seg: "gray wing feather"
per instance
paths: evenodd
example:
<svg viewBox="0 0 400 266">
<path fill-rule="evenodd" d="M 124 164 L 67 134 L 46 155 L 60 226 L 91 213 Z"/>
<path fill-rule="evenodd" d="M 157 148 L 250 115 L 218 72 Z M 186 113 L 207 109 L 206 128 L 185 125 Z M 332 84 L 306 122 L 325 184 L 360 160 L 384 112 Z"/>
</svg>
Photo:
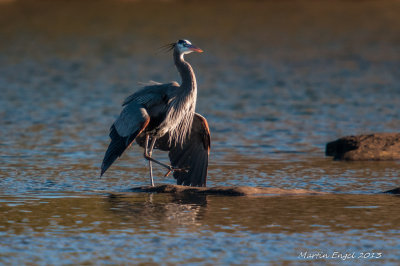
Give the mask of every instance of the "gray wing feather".
<svg viewBox="0 0 400 266">
<path fill-rule="evenodd" d="M 114 123 L 114 125 L 119 135 L 123 137 L 126 137 L 137 131 L 142 123 L 148 118 L 148 114 L 145 108 L 141 105 L 135 102 L 130 102 L 122 111 L 120 115 Z"/>
<path fill-rule="evenodd" d="M 131 102 L 123 109 L 120 115 L 113 124 L 110 129 L 110 135 L 111 141 L 104 156 L 103 161 L 101 168 L 101 177 L 105 172 L 113 163 L 117 158 L 121 156 L 126 149 L 135 139 L 143 130 L 149 124 L 150 118 L 145 109 L 139 104 L 135 102 Z"/>
</svg>

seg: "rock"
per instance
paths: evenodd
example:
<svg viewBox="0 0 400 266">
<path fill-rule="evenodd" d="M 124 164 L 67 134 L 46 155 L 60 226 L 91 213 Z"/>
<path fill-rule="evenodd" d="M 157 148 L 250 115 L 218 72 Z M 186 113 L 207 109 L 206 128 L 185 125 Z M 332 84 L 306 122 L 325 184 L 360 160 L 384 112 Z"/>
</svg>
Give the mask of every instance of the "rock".
<svg viewBox="0 0 400 266">
<path fill-rule="evenodd" d="M 286 189 L 263 187 L 235 186 L 223 187 L 224 186 L 209 187 L 194 187 L 175 185 L 171 185 L 158 185 L 153 187 L 149 186 L 145 186 L 133 188 L 131 191 L 136 192 L 146 192 L 169 193 L 175 193 L 173 194 L 182 193 L 198 194 L 219 195 L 235 196 L 262 195 L 293 195 L 306 194 L 310 195 L 319 194 L 327 194 L 325 193 L 302 189 Z"/>
<path fill-rule="evenodd" d="M 400 133 L 375 133 L 375 134 L 351 136 L 343 137 L 335 141 L 327 143 L 325 152 L 327 156 L 333 156 L 335 160 L 363 161 L 364 160 L 400 160 Z"/>
<path fill-rule="evenodd" d="M 397 188 L 383 192 L 383 193 L 394 194 L 400 194 L 400 187 Z"/>
</svg>

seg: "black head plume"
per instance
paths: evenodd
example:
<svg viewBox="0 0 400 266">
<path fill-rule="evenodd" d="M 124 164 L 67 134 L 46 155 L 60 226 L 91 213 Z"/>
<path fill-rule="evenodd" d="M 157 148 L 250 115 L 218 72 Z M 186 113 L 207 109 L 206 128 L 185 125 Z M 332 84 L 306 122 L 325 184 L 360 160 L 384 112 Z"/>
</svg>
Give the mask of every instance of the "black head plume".
<svg viewBox="0 0 400 266">
<path fill-rule="evenodd" d="M 161 46 L 158 50 L 161 52 L 168 52 L 174 49 L 176 45 L 176 43 L 171 43 L 169 44 L 168 44 Z"/>
</svg>

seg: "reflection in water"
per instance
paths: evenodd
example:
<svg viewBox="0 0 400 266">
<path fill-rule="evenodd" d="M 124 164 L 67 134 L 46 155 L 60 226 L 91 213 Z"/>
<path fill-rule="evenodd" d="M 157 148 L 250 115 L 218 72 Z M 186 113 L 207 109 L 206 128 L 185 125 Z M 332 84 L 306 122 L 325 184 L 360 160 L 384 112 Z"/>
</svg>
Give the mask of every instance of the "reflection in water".
<svg viewBox="0 0 400 266">
<path fill-rule="evenodd" d="M 112 194 L 107 198 L 110 205 L 106 207 L 114 214 L 117 215 L 126 222 L 128 221 L 136 225 L 139 224 L 156 222 L 164 227 L 168 227 L 168 224 L 183 225 L 198 224 L 198 220 L 205 215 L 207 208 L 207 195 L 188 195 L 182 194 L 164 195 L 160 196 L 151 193 L 146 195 L 139 197 L 132 197 L 128 194 L 124 195 Z"/>
</svg>

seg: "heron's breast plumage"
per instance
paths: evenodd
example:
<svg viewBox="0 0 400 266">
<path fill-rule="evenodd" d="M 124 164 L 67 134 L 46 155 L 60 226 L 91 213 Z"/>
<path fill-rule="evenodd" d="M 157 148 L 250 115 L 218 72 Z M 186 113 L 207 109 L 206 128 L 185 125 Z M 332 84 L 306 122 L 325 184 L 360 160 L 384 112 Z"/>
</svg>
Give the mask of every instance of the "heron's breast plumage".
<svg viewBox="0 0 400 266">
<path fill-rule="evenodd" d="M 164 117 L 157 128 L 157 137 L 161 137 L 167 133 L 169 133 L 170 138 L 169 139 L 170 142 L 183 143 L 186 138 L 190 132 L 194 114 L 195 112 L 196 94 L 190 93 L 187 95 L 181 95 L 170 98 L 170 99 L 167 105 L 167 109 Z"/>
</svg>

